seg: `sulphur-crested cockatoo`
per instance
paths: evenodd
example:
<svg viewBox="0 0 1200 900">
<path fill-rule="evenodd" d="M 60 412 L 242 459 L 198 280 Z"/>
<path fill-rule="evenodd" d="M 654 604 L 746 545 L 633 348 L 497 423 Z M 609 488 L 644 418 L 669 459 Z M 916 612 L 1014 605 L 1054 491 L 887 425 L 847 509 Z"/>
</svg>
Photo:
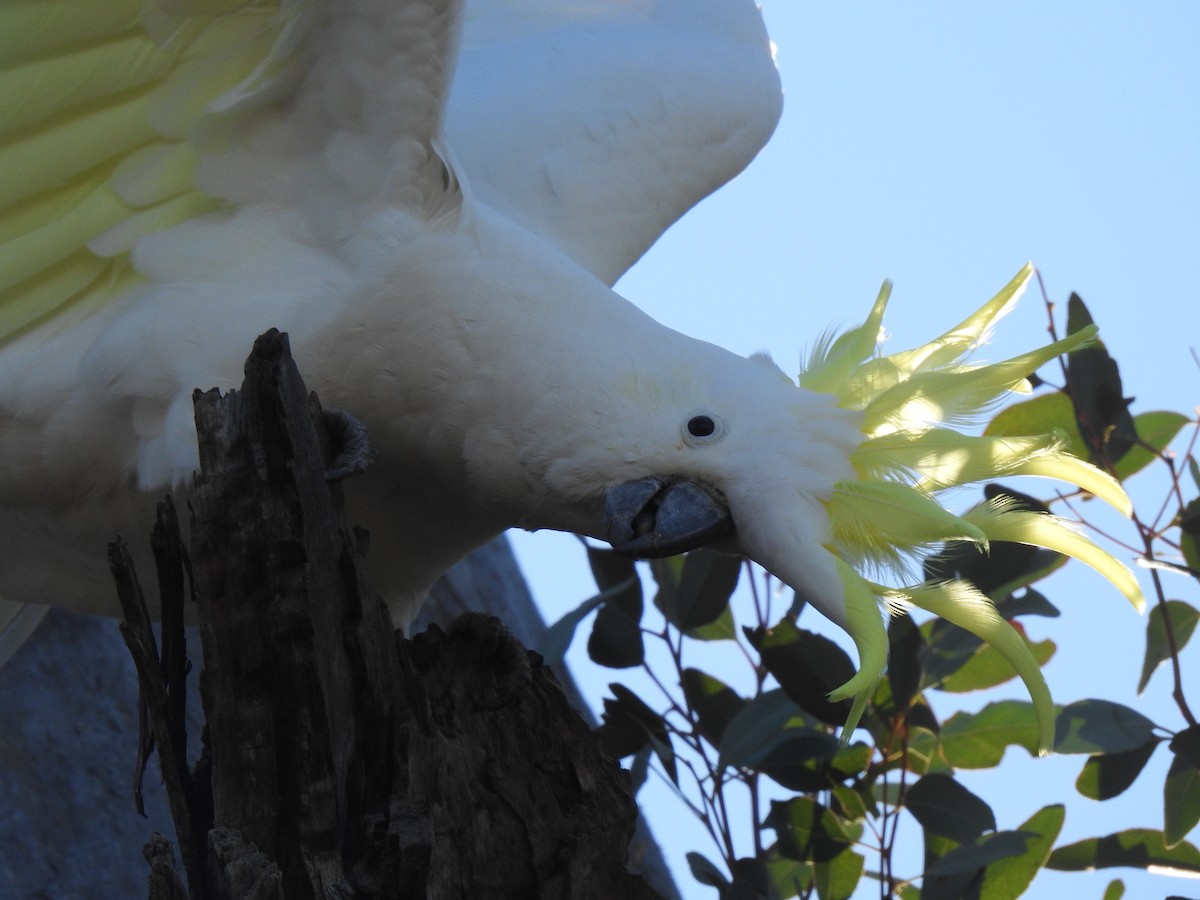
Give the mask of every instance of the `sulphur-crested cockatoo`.
<svg viewBox="0 0 1200 900">
<path fill-rule="evenodd" d="M 717 541 L 756 560 L 854 637 L 862 671 L 834 696 L 865 698 L 885 663 L 882 604 L 916 603 L 985 636 L 1013 661 L 1035 695 L 1047 741 L 1048 694 L 1023 644 L 983 598 L 963 584 L 890 587 L 863 577 L 945 539 L 1029 541 L 1084 558 L 1138 603 L 1138 588 L 1127 570 L 1055 519 L 991 504 L 954 516 L 934 499 L 941 488 L 1002 474 L 1055 475 L 1128 508 L 1114 481 L 1063 453 L 1052 438 L 966 438 L 945 427 L 1016 385 L 1045 360 L 1091 339 L 1088 332 L 993 367 L 967 368 L 961 361 L 1020 292 L 1028 269 L 977 314 L 919 350 L 879 358 L 875 352 L 885 295 L 862 327 L 817 347 L 797 385 L 765 357 L 745 359 L 658 325 L 609 288 L 677 216 L 743 168 L 771 134 L 781 97 L 763 24 L 751 0 L 513 0 L 466 5 L 446 0 L 25 0 L 0 6 L 0 546 L 0 593 L 6 600 L 115 613 L 102 547 L 115 532 L 139 533 L 165 490 L 185 487 L 197 463 L 191 408 L 192 388 L 235 387 L 252 337 L 271 326 L 288 331 L 300 369 L 326 405 L 350 411 L 365 424 L 378 458 L 366 474 L 348 482 L 350 509 L 373 532 L 372 577 L 403 624 L 447 566 L 508 527 L 561 529 L 606 539 L 626 554 L 661 555 Z"/>
</svg>

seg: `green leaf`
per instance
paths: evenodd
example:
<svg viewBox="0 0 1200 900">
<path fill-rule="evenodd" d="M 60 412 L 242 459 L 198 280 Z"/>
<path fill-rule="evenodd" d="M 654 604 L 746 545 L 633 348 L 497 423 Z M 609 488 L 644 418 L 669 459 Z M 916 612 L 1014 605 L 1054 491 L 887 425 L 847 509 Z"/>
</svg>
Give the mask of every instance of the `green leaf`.
<svg viewBox="0 0 1200 900">
<path fill-rule="evenodd" d="M 1087 839 L 1055 849 L 1047 863 L 1047 868 L 1062 871 L 1082 871 L 1099 868 L 1127 867 L 1154 871 L 1159 874 L 1193 877 L 1200 873 L 1200 850 L 1185 841 L 1170 849 L 1165 846 L 1162 833 L 1151 829 L 1135 828 L 1101 837 Z"/>
<path fill-rule="evenodd" d="M 1159 665 L 1170 657 L 1170 651 L 1166 636 L 1163 605 L 1156 605 L 1150 610 L 1146 628 L 1146 645 L 1143 665 L 1137 691 L 1140 695 L 1144 691 L 1152 674 Z M 1180 600 L 1168 600 L 1166 604 L 1166 614 L 1169 619 L 1177 650 L 1182 650 L 1194 632 L 1200 613 L 1188 603 Z"/>
<path fill-rule="evenodd" d="M 1100 699 L 1087 699 L 1072 703 L 1060 710 L 1056 723 L 1055 752 L 1065 754 L 1122 752 L 1140 747 L 1153 738 L 1154 723 L 1139 712 L 1123 705 Z"/>
<path fill-rule="evenodd" d="M 865 863 L 864 857 L 855 852 L 848 850 L 828 861 L 815 863 L 814 878 L 820 900 L 850 900 L 861 878 Z"/>
<path fill-rule="evenodd" d="M 643 609 L 642 589 L 633 561 L 588 546 L 587 554 L 594 578 L 602 591 L 612 591 L 594 620 L 587 647 L 589 656 L 597 664 L 612 668 L 628 668 L 640 665 L 645 657 L 640 625 Z"/>
<path fill-rule="evenodd" d="M 770 777 L 784 787 L 797 792 L 813 792 L 828 788 L 832 781 L 828 770 L 831 762 L 838 751 L 838 740 L 834 735 L 821 731 L 793 728 L 785 730 L 783 738 L 758 759 L 749 764 L 753 769 Z"/>
<path fill-rule="evenodd" d="M 1115 879 L 1107 885 L 1101 900 L 1122 900 L 1125 893 L 1125 887 L 1123 882 L 1119 879 Z"/>
<path fill-rule="evenodd" d="M 1194 498 L 1179 513 L 1176 520 L 1181 532 L 1180 539 L 1182 553 L 1188 566 L 1195 571 L 1200 571 L 1200 498 Z"/>
<path fill-rule="evenodd" d="M 959 875 L 971 875 L 999 860 L 1019 856 L 1026 852 L 1027 843 L 1032 835 L 1014 831 L 1002 831 L 977 837 L 973 842 L 956 847 L 930 865 L 925 872 L 925 885 L 928 890 L 931 877 Z"/>
<path fill-rule="evenodd" d="M 1180 413 L 1167 411 L 1150 411 L 1136 415 L 1133 420 L 1138 438 L 1142 442 L 1160 453 L 1167 447 L 1190 420 Z M 1122 482 L 1143 469 L 1157 458 L 1156 454 L 1141 445 L 1133 445 L 1114 465 L 1114 475 Z"/>
<path fill-rule="evenodd" d="M 811 888 L 814 872 L 812 863 L 789 859 L 771 851 L 766 863 L 770 882 L 770 898 L 792 898 Z"/>
<path fill-rule="evenodd" d="M 961 668 L 949 675 L 938 685 L 938 689 L 950 693 L 965 693 L 993 687 L 1011 680 L 1018 675 L 1011 665 L 991 644 L 984 644 Z M 1039 666 L 1043 666 L 1053 657 L 1057 646 L 1049 639 L 1034 643 L 1020 630 L 1022 639 Z"/>
<path fill-rule="evenodd" d="M 717 748 L 728 725 L 745 706 L 747 701 L 718 679 L 697 669 L 687 668 L 681 674 L 681 684 L 687 704 L 698 716 L 700 733 L 713 746 Z"/>
<path fill-rule="evenodd" d="M 986 831 L 993 831 L 996 827 L 995 817 L 989 805 L 947 774 L 930 774 L 917 781 L 908 792 L 905 802 L 907 808 L 925 830 L 961 843 L 969 843 Z"/>
<path fill-rule="evenodd" d="M 660 716 L 624 685 L 614 683 L 609 686 L 615 696 L 603 700 L 602 723 L 597 730 L 597 734 L 606 753 L 618 759 L 634 754 L 657 741 L 661 744 L 669 742 L 666 725 Z"/>
<path fill-rule="evenodd" d="M 702 641 L 731 640 L 736 638 L 737 633 L 731 608 L 727 605 L 720 615 L 711 623 L 687 631 L 686 635 L 690 638 Z"/>
<path fill-rule="evenodd" d="M 1133 419 L 1128 409 L 1129 400 L 1124 397 L 1119 368 L 1101 342 L 1092 346 L 1075 351 L 1069 355 L 1066 367 L 1066 388 L 1072 399 L 1077 423 L 1091 460 L 1102 468 L 1121 459 L 1137 441 L 1138 437 Z M 1093 323 L 1090 314 L 1079 295 L 1072 293 L 1068 301 L 1068 332 L 1073 333 Z"/>
<path fill-rule="evenodd" d="M 742 558 L 704 549 L 697 549 L 687 554 L 677 590 L 675 607 L 676 619 L 670 621 L 678 630 L 686 632 L 714 622 L 728 606 L 729 599 L 736 587 L 742 566 Z"/>
<path fill-rule="evenodd" d="M 732 868 L 733 880 L 728 896 L 729 900 L 764 900 L 769 897 L 771 888 L 771 875 L 765 862 L 752 858 L 740 858 L 734 861 Z"/>
<path fill-rule="evenodd" d="M 578 624 L 598 606 L 630 587 L 631 582 L 627 580 L 607 589 L 589 598 L 563 616 L 545 631 L 538 643 L 537 651 L 548 665 L 556 665 L 561 663 L 571 643 Z"/>
<path fill-rule="evenodd" d="M 950 765 L 959 768 L 975 769 L 995 767 L 999 764 L 1008 746 L 1022 746 L 1032 757 L 1037 755 L 1038 728 L 1032 704 L 1024 701 L 1001 701 L 986 706 L 976 714 L 959 712 L 941 725 L 941 750 Z"/>
<path fill-rule="evenodd" d="M 1169 746 L 1174 755 L 1164 786 L 1164 844 L 1168 849 L 1176 847 L 1200 821 L 1200 726 L 1192 726 L 1174 736 Z"/>
<path fill-rule="evenodd" d="M 855 668 L 848 655 L 832 641 L 813 632 L 798 628 L 786 618 L 764 633 L 759 629 L 746 634 L 761 656 L 763 664 L 779 683 L 783 690 L 799 707 L 827 724 L 839 726 L 845 723 L 852 703 L 848 700 L 835 703 L 828 700 L 827 694 L 855 676 Z"/>
<path fill-rule="evenodd" d="M 1087 449 L 1079 432 L 1070 398 L 1059 390 L 1013 404 L 1000 411 L 986 426 L 984 434 L 990 436 L 1013 436 L 1060 433 L 1064 439 L 1065 448 L 1074 455 L 1082 459 L 1088 459 Z"/>
<path fill-rule="evenodd" d="M 777 689 L 765 692 L 751 699 L 733 718 L 725 728 L 718 750 L 718 771 L 730 767 L 755 767 L 770 756 L 773 750 L 803 734 L 823 735 L 783 691 Z"/>
<path fill-rule="evenodd" d="M 907 709 L 918 692 L 923 674 L 920 660 L 924 650 L 924 640 L 913 619 L 906 613 L 893 616 L 888 625 L 889 652 L 887 671 L 887 679 L 891 690 L 892 706 L 896 712 Z"/>
<path fill-rule="evenodd" d="M 1018 833 L 1032 836 L 1020 855 L 1003 858 L 988 865 L 985 871 L 979 900 L 1007 900 L 1021 896 L 1044 865 L 1061 830 L 1065 817 L 1065 807 L 1058 804 L 1045 806 L 1019 826 Z"/>
<path fill-rule="evenodd" d="M 763 825 L 776 831 L 778 852 L 789 858 L 803 861 L 828 862 L 853 845 L 862 835 L 862 826 L 845 822 L 828 809 L 807 796 L 798 796 L 784 802 L 772 801 L 770 810 Z"/>
<path fill-rule="evenodd" d="M 719 868 L 700 853 L 694 852 L 687 852 L 686 859 L 694 878 L 701 884 L 712 886 L 722 889 L 728 887 L 729 883 Z"/>
<path fill-rule="evenodd" d="M 1125 751 L 1095 755 L 1088 758 L 1076 782 L 1076 789 L 1082 795 L 1094 800 L 1108 800 L 1124 792 L 1136 779 L 1152 755 L 1160 740 L 1155 738 L 1138 747 Z"/>
</svg>

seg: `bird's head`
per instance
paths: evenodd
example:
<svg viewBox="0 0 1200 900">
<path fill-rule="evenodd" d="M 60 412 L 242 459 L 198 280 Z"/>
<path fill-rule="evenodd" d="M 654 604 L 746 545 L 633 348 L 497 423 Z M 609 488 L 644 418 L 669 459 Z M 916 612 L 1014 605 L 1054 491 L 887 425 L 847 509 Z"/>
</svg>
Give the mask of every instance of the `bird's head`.
<svg viewBox="0 0 1200 900">
<path fill-rule="evenodd" d="M 1015 301 L 1033 271 L 1028 266 L 987 305 L 941 337 L 913 350 L 880 357 L 875 353 L 888 292 L 886 285 L 865 324 L 817 346 L 796 384 L 766 358 L 741 359 L 706 346 L 685 362 L 632 373 L 615 388 L 639 415 L 623 415 L 607 440 L 589 442 L 588 458 L 567 454 L 551 474 L 567 484 L 606 473 L 602 525 L 591 530 L 623 554 L 641 557 L 665 556 L 708 544 L 745 553 L 849 633 L 859 649 L 860 672 L 830 696 L 855 699 L 859 716 L 886 662 L 887 640 L 881 607 L 921 606 L 993 642 L 1026 681 L 1038 710 L 1043 746 L 1052 740 L 1053 710 L 1040 671 L 1022 640 L 973 586 L 962 583 L 913 583 L 911 561 L 945 541 L 966 540 L 985 548 L 992 539 L 1039 545 L 1079 558 L 1102 573 L 1138 607 L 1143 599 L 1130 571 L 1056 517 L 1019 510 L 1000 502 L 987 502 L 959 515 L 942 506 L 937 495 L 948 488 L 1024 473 L 1060 478 L 1129 511 L 1129 501 L 1117 481 L 1065 452 L 1058 436 L 967 436 L 951 427 L 976 417 L 1050 359 L 1095 340 L 1093 328 L 998 364 L 971 367 L 964 360 Z"/>
</svg>

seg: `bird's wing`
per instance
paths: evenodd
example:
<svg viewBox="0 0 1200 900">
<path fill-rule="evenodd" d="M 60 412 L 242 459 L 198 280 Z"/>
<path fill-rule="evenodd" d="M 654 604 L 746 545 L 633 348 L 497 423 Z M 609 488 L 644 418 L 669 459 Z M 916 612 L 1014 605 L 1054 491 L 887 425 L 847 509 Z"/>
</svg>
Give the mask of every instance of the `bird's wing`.
<svg viewBox="0 0 1200 900">
<path fill-rule="evenodd" d="M 280 200 L 303 174 L 314 193 L 366 195 L 384 176 L 401 183 L 394 159 L 387 174 L 360 163 L 371 143 L 393 148 L 402 134 L 429 141 L 437 132 L 454 57 L 458 2 L 409 2 L 399 16 L 395 4 L 358 2 L 352 15 L 321 0 L 24 0 L 0 6 L 0 323 L 0 343 L 70 309 L 88 311 L 114 300 L 143 278 L 130 255 L 140 238 L 224 207 Z M 308 105 L 283 117 L 281 111 L 305 83 Z M 320 167 L 311 161 L 341 139 L 340 152 L 324 152 Z"/>
<path fill-rule="evenodd" d="M 753 0 L 669 0 L 615 3 L 598 0 L 497 0 L 471 3 L 447 117 L 447 135 L 478 198 L 555 245 L 610 285 L 687 210 L 741 171 L 769 139 L 781 112 L 782 94 L 761 15 Z"/>
</svg>

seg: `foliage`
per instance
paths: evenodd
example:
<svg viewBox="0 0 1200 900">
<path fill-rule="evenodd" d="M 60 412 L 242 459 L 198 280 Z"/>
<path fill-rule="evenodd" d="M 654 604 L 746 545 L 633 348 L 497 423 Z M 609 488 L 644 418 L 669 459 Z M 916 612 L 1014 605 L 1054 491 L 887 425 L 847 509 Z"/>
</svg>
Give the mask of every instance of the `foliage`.
<svg viewBox="0 0 1200 900">
<path fill-rule="evenodd" d="M 1193 454 L 1198 424 L 1178 412 L 1130 412 L 1116 362 L 1101 343 L 1061 361 L 1062 383 L 1001 411 L 984 430 L 994 435 L 1060 433 L 1072 452 L 1123 480 L 1152 465 L 1166 469 L 1170 491 L 1150 520 L 1134 511 L 1131 537 L 1119 542 L 1148 568 L 1155 602 L 1147 621 L 1139 695 L 1158 666 L 1169 663 L 1179 723 L 1156 723 L 1134 709 L 1100 698 L 1073 702 L 1059 711 L 1054 752 L 1085 757 L 1075 788 L 1085 797 L 1105 801 L 1126 791 L 1155 754 L 1170 753 L 1161 830 L 1136 828 L 1056 847 L 1065 812 L 1061 805 L 1046 805 L 1010 831 L 999 827 L 990 805 L 955 778 L 955 770 L 997 767 L 1011 745 L 1036 754 L 1038 734 L 1031 704 L 1008 699 L 939 719 L 928 701 L 932 691 L 951 697 L 1008 682 L 1016 674 L 994 649 L 945 620 L 891 619 L 889 665 L 852 744 L 840 747 L 836 736 L 850 705 L 828 701 L 827 694 L 854 674 L 853 662 L 837 644 L 805 627 L 803 604 L 777 604 L 768 581 L 735 558 L 704 550 L 648 564 L 661 624 L 648 624 L 642 579 L 633 563 L 589 547 L 589 558 L 601 592 L 554 625 L 547 649 L 561 657 L 576 629 L 595 608 L 587 650 L 604 667 L 643 669 L 660 693 L 652 703 L 613 683 L 599 734 L 612 755 L 631 758 L 636 790 L 651 769 L 666 779 L 712 837 L 720 861 L 694 851 L 687 858 L 695 879 L 716 889 L 721 900 L 784 900 L 791 897 L 849 898 L 864 877 L 878 880 L 880 896 L 1002 899 L 1020 897 L 1043 867 L 1064 871 L 1120 866 L 1186 873 L 1200 873 L 1200 851 L 1185 839 L 1200 820 L 1200 728 L 1186 700 L 1180 655 L 1200 617 L 1195 605 L 1165 595 L 1163 569 L 1200 579 L 1200 469 Z M 994 542 L 986 555 L 965 543 L 947 545 L 924 562 L 926 578 L 962 577 L 973 581 L 1025 637 L 1021 619 L 1060 616 L 1057 607 L 1033 586 L 1065 561 L 1047 550 Z M 685 664 L 690 649 L 711 641 L 732 644 L 748 666 L 754 690 L 744 696 L 716 675 Z M 919 826 L 924 838 L 924 871 L 902 875 L 892 870 L 892 853 L 901 821 Z M 1045 501 L 992 485 L 1033 510 L 1055 504 L 1077 512 L 1079 496 L 1057 496 Z M 744 570 L 749 573 L 751 609 L 734 612 L 729 600 Z M 1084 303 L 1073 294 L 1068 304 L 1069 333 L 1092 323 Z M 728 798 L 739 789 L 749 797 L 749 822 L 735 822 Z M 1054 642 L 1025 640 L 1040 666 L 1055 654 Z M 1187 440 L 1181 462 L 1166 449 L 1175 440 Z M 1104 896 L 1121 897 L 1125 886 L 1114 879 Z"/>
</svg>

